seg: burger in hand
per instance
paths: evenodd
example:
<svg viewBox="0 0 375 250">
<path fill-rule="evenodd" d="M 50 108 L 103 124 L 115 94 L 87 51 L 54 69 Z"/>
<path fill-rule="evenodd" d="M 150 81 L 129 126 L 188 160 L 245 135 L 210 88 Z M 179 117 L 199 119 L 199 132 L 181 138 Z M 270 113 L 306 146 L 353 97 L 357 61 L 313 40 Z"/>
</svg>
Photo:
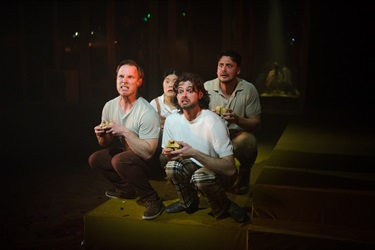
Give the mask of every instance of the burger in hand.
<svg viewBox="0 0 375 250">
<path fill-rule="evenodd" d="M 228 109 L 223 106 L 218 106 L 215 108 L 215 112 L 220 116 L 223 116 L 224 113 L 227 113 Z"/>
<path fill-rule="evenodd" d="M 177 150 L 181 148 L 181 145 L 179 144 L 174 140 L 169 140 L 166 146 L 166 148 L 170 148 L 174 150 Z"/>
</svg>

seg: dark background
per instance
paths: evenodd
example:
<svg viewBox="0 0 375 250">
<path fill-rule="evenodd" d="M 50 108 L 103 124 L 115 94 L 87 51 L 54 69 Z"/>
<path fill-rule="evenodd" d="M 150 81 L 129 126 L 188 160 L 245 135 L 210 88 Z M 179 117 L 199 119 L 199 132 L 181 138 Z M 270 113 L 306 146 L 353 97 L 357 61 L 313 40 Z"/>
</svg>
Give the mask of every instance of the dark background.
<svg viewBox="0 0 375 250">
<path fill-rule="evenodd" d="M 172 67 L 200 74 L 205 81 L 216 77 L 216 55 L 221 49 L 232 48 L 244 55 L 240 76 L 255 84 L 258 75 L 264 72 L 264 65 L 275 60 L 286 63 L 292 71 L 295 85 L 302 95 L 286 113 L 307 115 L 319 113 L 343 116 L 348 123 L 369 123 L 373 112 L 374 92 L 373 16 L 370 1 L 343 2 L 339 1 L 282 0 L 224 1 L 156 1 L 138 0 L 134 1 L 2 1 L 0 5 L 1 30 L 1 70 L 2 160 L 5 172 L 24 167 L 48 165 L 58 157 L 58 162 L 86 163 L 87 157 L 97 146 L 92 128 L 100 122 L 101 110 L 105 102 L 117 95 L 115 88 L 115 67 L 124 58 L 134 58 L 145 70 L 145 79 L 142 94 L 148 101 L 162 93 L 162 76 L 165 69 Z M 263 113 L 277 113 L 285 100 L 277 99 Z M 265 107 L 270 104 L 261 99 Z M 76 31 L 79 35 L 74 37 Z"/>
<path fill-rule="evenodd" d="M 339 1 L 278 1 L 274 0 L 264 1 L 180 1 L 4 1 L 0 3 L 1 19 L 0 67 L 1 71 L 2 159 L 5 163 L 2 171 L 8 171 L 21 162 L 27 162 L 28 166 L 35 164 L 47 164 L 49 158 L 55 159 L 58 151 L 60 161 L 85 162 L 89 153 L 97 147 L 92 131 L 93 127 L 100 122 L 101 109 L 106 101 L 117 95 L 115 88 L 115 67 L 122 59 L 133 58 L 144 67 L 146 75 L 142 93 L 147 100 L 162 94 L 162 74 L 166 68 L 173 67 L 198 73 L 206 80 L 216 78 L 216 55 L 221 49 L 232 48 L 243 54 L 242 77 L 254 83 L 267 62 L 275 60 L 287 63 L 292 70 L 295 84 L 302 95 L 288 113 L 308 115 L 312 113 L 339 114 L 352 123 L 369 123 L 373 112 L 374 92 L 373 16 L 370 1 L 343 2 Z M 284 100 L 274 101 L 274 111 L 269 109 L 264 112 L 278 113 L 278 107 Z M 76 30 L 80 35 L 73 39 Z"/>
<path fill-rule="evenodd" d="M 214 78 L 216 70 L 216 55 L 221 49 L 232 48 L 243 54 L 242 77 L 254 83 L 266 64 L 276 60 L 287 63 L 294 75 L 294 83 L 301 93 L 301 100 L 297 108 L 298 112 L 314 109 L 338 108 L 342 110 L 370 107 L 373 87 L 370 80 L 373 66 L 371 1 L 359 1 L 345 3 L 338 1 L 283 0 L 251 1 L 149 1 L 134 1 L 2 1 L 1 6 L 1 46 L 2 100 L 4 104 L 25 102 L 64 103 L 102 106 L 104 102 L 116 94 L 114 85 L 115 67 L 123 59 L 131 57 L 144 67 L 146 75 L 143 96 L 148 100 L 162 93 L 161 80 L 165 68 L 175 67 L 185 71 L 193 71 L 199 74 L 206 80 Z M 73 39 L 74 32 L 80 33 Z"/>
<path fill-rule="evenodd" d="M 115 67 L 122 59 L 132 58 L 144 67 L 146 76 L 141 94 L 148 100 L 162 94 L 162 74 L 167 67 L 199 73 L 205 81 L 216 77 L 216 55 L 221 49 L 232 48 L 243 54 L 241 76 L 254 84 L 257 76 L 264 71 L 264 65 L 275 60 L 286 63 L 292 71 L 295 85 L 302 95 L 287 112 L 292 114 L 329 113 L 342 115 L 352 122 L 368 122 L 372 113 L 374 96 L 373 71 L 374 66 L 372 26 L 373 17 L 369 1 L 342 2 L 338 1 L 293 1 L 289 0 L 247 1 L 144 1 L 2 1 L 1 6 L 1 94 L 2 130 L 6 132 L 1 147 L 9 150 L 1 157 L 14 162 L 14 153 L 21 147 L 29 147 L 24 155 L 39 159 L 38 148 L 42 148 L 46 157 L 53 148 L 67 152 L 63 160 L 80 158 L 79 153 L 93 150 L 92 127 L 99 123 L 101 109 L 106 101 L 117 95 L 115 88 Z M 279 113 L 278 108 L 286 100 L 277 100 L 264 112 Z M 80 32 L 77 37 L 73 38 L 74 32 Z"/>
<path fill-rule="evenodd" d="M 216 77 L 216 55 L 221 49 L 232 48 L 244 55 L 241 76 L 253 84 L 268 62 L 276 60 L 287 63 L 292 70 L 296 86 L 302 94 L 286 114 L 278 109 L 286 100 L 276 99 L 272 107 L 264 112 L 265 118 L 269 114 L 277 116 L 291 115 L 314 116 L 324 114 L 322 123 L 341 117 L 344 126 L 350 123 L 354 127 L 372 126 L 374 94 L 373 13 L 370 1 L 343 2 L 339 1 L 246 0 L 230 1 L 138 1 L 1 1 L 0 6 L 0 24 L 1 40 L 0 47 L 1 91 L 1 183 L 4 200 L 1 211 L 2 241 L 9 239 L 9 233 L 35 224 L 36 218 L 29 216 L 31 210 L 44 212 L 40 189 L 49 189 L 52 194 L 72 190 L 82 197 L 83 210 L 77 214 L 77 231 L 82 232 L 81 216 L 101 202 L 85 195 L 88 190 L 103 193 L 100 185 L 79 186 L 82 176 L 90 180 L 87 158 L 98 146 L 92 128 L 100 122 L 101 110 L 105 102 L 117 95 L 115 88 L 115 67 L 122 59 L 133 58 L 145 69 L 145 82 L 141 93 L 148 101 L 162 93 L 162 74 L 167 67 L 199 73 L 206 81 Z M 279 119 L 263 119 L 266 127 L 278 125 Z M 42 215 L 45 221 L 54 220 L 51 216 Z M 49 233 L 66 235 L 67 232 L 54 231 Z M 80 32 L 78 38 L 72 38 L 75 31 Z M 49 205 L 56 204 L 52 195 Z M 20 220 L 16 220 L 18 215 L 25 216 Z M 17 241 L 17 237 L 13 235 L 12 240 Z M 54 177 L 62 177 L 56 182 Z"/>
</svg>

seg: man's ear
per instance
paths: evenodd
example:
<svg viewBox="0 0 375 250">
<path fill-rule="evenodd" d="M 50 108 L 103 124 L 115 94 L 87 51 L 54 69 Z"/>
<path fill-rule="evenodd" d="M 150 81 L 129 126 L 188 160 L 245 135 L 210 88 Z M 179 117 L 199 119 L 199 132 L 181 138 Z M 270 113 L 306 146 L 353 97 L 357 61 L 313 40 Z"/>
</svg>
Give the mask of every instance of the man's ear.
<svg viewBox="0 0 375 250">
<path fill-rule="evenodd" d="M 239 67 L 237 70 L 237 75 L 239 75 L 241 70 L 240 69 Z"/>
<path fill-rule="evenodd" d="M 143 78 L 142 78 L 138 80 L 137 85 L 139 88 L 141 86 L 143 82 Z"/>
<path fill-rule="evenodd" d="M 203 92 L 201 90 L 199 93 L 199 98 L 200 100 L 203 96 Z"/>
</svg>

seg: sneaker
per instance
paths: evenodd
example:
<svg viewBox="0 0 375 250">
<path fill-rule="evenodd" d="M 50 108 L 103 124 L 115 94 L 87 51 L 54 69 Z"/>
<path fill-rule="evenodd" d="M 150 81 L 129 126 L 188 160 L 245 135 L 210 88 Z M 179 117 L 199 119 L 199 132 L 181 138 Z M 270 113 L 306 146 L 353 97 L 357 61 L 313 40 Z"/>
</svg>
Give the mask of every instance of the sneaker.
<svg viewBox="0 0 375 250">
<path fill-rule="evenodd" d="M 135 191 L 133 192 L 124 193 L 117 189 L 110 189 L 105 192 L 105 194 L 108 198 L 123 199 L 134 199 L 138 197 L 137 193 Z"/>
<path fill-rule="evenodd" d="M 157 218 L 163 211 L 165 207 L 161 199 L 157 199 L 159 200 L 151 200 L 145 201 L 146 210 L 144 212 L 142 216 L 142 219 L 147 220 L 151 220 Z"/>
<path fill-rule="evenodd" d="M 184 211 L 186 211 L 186 213 L 191 214 L 199 210 L 199 204 L 200 200 L 198 196 L 197 198 L 193 200 L 190 206 L 186 208 L 182 205 L 180 201 L 173 203 L 166 207 L 165 211 L 168 213 L 178 213 Z"/>
<path fill-rule="evenodd" d="M 245 210 L 244 210 L 239 206 L 235 203 L 231 201 L 229 206 L 228 211 L 229 214 L 236 222 L 240 223 L 247 222 L 249 219 L 249 217 Z"/>
</svg>

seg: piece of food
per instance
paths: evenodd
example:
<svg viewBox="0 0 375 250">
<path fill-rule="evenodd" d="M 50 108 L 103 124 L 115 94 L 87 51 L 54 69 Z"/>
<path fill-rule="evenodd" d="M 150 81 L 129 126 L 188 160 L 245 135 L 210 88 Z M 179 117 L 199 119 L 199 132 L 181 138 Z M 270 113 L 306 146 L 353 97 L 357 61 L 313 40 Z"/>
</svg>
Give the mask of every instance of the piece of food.
<svg viewBox="0 0 375 250">
<path fill-rule="evenodd" d="M 102 128 L 105 127 L 109 125 L 109 122 L 107 121 L 102 121 L 100 125 L 98 125 Z"/>
<path fill-rule="evenodd" d="M 226 113 L 228 109 L 222 106 L 217 106 L 215 110 L 215 111 L 218 115 L 223 116 L 224 113 Z"/>
<path fill-rule="evenodd" d="M 217 106 L 215 110 L 215 111 L 219 116 L 221 111 L 221 106 Z"/>
<path fill-rule="evenodd" d="M 169 140 L 166 146 L 168 148 L 173 148 L 171 149 L 176 150 L 181 148 L 181 144 L 180 146 L 177 142 L 173 140 Z"/>
</svg>

